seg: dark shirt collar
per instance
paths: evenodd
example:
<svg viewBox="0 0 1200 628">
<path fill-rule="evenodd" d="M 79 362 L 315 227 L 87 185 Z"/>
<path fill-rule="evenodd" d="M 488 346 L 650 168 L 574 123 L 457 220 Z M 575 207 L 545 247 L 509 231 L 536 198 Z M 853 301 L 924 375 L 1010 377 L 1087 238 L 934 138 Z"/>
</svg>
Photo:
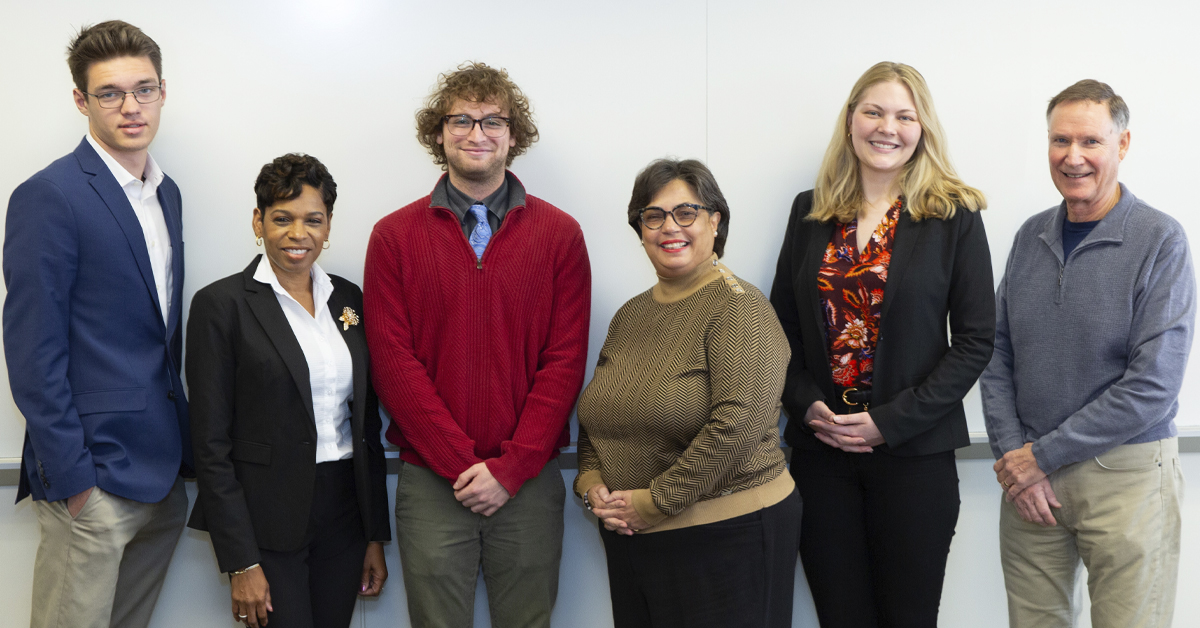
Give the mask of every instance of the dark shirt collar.
<svg viewBox="0 0 1200 628">
<path fill-rule="evenodd" d="M 466 220 L 471 206 L 478 203 L 482 204 L 487 207 L 489 211 L 502 221 L 509 210 L 512 206 L 509 192 L 510 188 L 509 176 L 507 172 L 504 180 L 498 189 L 484 199 L 475 199 L 462 192 L 451 183 L 448 176 L 443 179 L 446 205 L 457 215 L 461 223 Z"/>
</svg>

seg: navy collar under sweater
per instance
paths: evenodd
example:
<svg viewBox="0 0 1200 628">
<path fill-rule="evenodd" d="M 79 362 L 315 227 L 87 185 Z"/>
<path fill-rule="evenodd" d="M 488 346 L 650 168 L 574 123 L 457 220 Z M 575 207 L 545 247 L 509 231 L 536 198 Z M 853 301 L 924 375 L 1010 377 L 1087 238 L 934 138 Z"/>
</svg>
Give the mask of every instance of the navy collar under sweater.
<svg viewBox="0 0 1200 628">
<path fill-rule="evenodd" d="M 506 171 L 504 179 L 499 188 L 484 199 L 474 199 L 451 184 L 448 175 L 443 175 L 434 189 L 431 198 L 431 205 L 445 207 L 455 213 L 463 227 L 464 235 L 469 238 L 477 222 L 475 216 L 468 211 L 472 205 L 479 203 L 487 207 L 489 224 L 493 233 L 498 230 L 508 211 L 515 207 L 525 204 L 525 191 L 519 180 L 510 172 Z"/>
<path fill-rule="evenodd" d="M 1117 203 L 1074 249 L 1079 250 L 1100 242 L 1123 243 L 1126 224 L 1131 210 L 1138 200 L 1124 185 L 1119 183 L 1121 195 Z M 1061 264 L 1066 261 L 1062 244 L 1063 221 L 1067 218 L 1067 207 L 1065 199 L 1056 210 L 1051 213 L 1039 237 L 1049 246 Z"/>
</svg>

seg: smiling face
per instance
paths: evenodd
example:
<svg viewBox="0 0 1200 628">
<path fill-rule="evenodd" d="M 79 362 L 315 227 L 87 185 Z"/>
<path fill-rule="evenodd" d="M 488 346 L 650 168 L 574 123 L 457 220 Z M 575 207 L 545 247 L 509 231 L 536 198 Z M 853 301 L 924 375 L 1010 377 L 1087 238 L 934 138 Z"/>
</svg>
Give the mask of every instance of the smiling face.
<svg viewBox="0 0 1200 628">
<path fill-rule="evenodd" d="M 658 275 L 665 278 L 672 278 L 686 275 L 712 256 L 716 230 L 720 222 L 720 213 L 701 210 L 695 221 L 689 227 L 680 227 L 670 215 L 662 227 L 654 231 L 641 225 L 643 245 Z M 682 180 L 676 179 L 667 184 L 654 196 L 649 205 L 669 211 L 684 203 L 704 205 L 691 186 Z"/>
<path fill-rule="evenodd" d="M 911 93 L 905 85 L 896 81 L 885 81 L 866 88 L 851 114 L 848 123 L 852 144 L 864 176 L 899 175 L 905 165 L 912 157 L 922 136 L 922 128 L 917 116 L 917 109 Z"/>
<path fill-rule="evenodd" d="M 294 199 L 277 201 L 264 210 L 259 208 L 254 209 L 252 225 L 256 236 L 263 238 L 265 251 L 272 267 L 282 284 L 287 285 L 287 281 L 307 279 L 313 263 L 317 260 L 330 231 L 330 218 L 319 191 L 311 186 L 303 184 L 301 194 Z"/>
<path fill-rule="evenodd" d="M 1058 104 L 1051 113 L 1049 121 L 1049 162 L 1053 182 L 1067 203 L 1070 219 L 1074 221 L 1098 220 L 1113 207 L 1119 198 L 1118 168 L 1129 147 L 1131 133 L 1127 130 L 1118 130 L 1112 120 L 1107 104 L 1084 101 L 1075 101 Z"/>
<path fill-rule="evenodd" d="M 443 122 L 442 130 L 436 137 L 437 143 L 442 144 L 445 151 L 447 164 L 452 183 L 462 189 L 485 184 L 498 186 L 503 177 L 509 149 L 517 143 L 509 128 L 503 135 L 495 138 L 486 136 L 479 124 L 474 125 L 466 136 L 457 136 L 450 133 Z M 455 102 L 446 115 L 467 115 L 474 119 L 482 119 L 489 116 L 507 116 L 500 106 L 489 103 L 470 102 L 459 99 Z"/>
<path fill-rule="evenodd" d="M 96 98 L 85 94 L 77 89 L 73 90 L 75 102 L 79 111 L 89 118 L 89 129 L 92 136 L 112 155 L 120 161 L 145 154 L 158 129 L 160 113 L 166 98 L 166 91 L 164 82 L 161 98 L 155 102 L 144 104 L 138 103 L 132 94 L 126 95 L 121 106 L 113 109 L 101 108 Z M 133 91 L 139 88 L 158 86 L 161 81 L 149 57 L 130 57 L 126 56 L 93 63 L 87 71 L 88 93 L 95 94 L 114 91 Z"/>
</svg>

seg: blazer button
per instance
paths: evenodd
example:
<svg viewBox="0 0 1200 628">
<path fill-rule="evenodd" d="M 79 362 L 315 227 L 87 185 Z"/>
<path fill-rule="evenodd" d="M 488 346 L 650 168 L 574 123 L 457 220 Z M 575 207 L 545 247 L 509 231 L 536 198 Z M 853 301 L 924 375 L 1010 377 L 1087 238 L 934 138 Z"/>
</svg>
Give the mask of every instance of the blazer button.
<svg viewBox="0 0 1200 628">
<path fill-rule="evenodd" d="M 174 400 L 176 399 L 176 395 L 174 391 L 172 390 L 167 392 L 167 398 L 170 400 Z"/>
</svg>

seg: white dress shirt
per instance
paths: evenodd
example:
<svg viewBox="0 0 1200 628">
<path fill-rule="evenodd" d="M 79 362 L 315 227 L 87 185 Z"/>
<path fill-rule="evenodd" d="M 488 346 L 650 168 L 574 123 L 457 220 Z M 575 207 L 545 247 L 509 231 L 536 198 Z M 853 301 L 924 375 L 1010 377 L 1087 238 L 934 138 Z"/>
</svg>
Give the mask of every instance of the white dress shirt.
<svg viewBox="0 0 1200 628">
<path fill-rule="evenodd" d="M 140 224 L 149 256 L 157 295 L 165 325 L 169 315 L 173 291 L 172 246 L 163 211 L 157 196 L 157 190 L 165 175 L 152 157 L 148 155 L 142 178 L 135 177 L 110 155 L 90 134 L 85 137 L 110 170 L 125 194 Z"/>
<path fill-rule="evenodd" d="M 327 303 L 333 291 L 332 283 L 328 275 L 314 262 L 310 272 L 312 283 L 315 318 L 281 286 L 266 255 L 263 255 L 254 275 L 255 280 L 271 285 L 276 297 L 305 356 L 308 367 L 317 435 L 316 463 L 351 458 L 353 449 L 350 402 L 353 396 L 353 362 L 340 328 L 329 311 Z"/>
</svg>

